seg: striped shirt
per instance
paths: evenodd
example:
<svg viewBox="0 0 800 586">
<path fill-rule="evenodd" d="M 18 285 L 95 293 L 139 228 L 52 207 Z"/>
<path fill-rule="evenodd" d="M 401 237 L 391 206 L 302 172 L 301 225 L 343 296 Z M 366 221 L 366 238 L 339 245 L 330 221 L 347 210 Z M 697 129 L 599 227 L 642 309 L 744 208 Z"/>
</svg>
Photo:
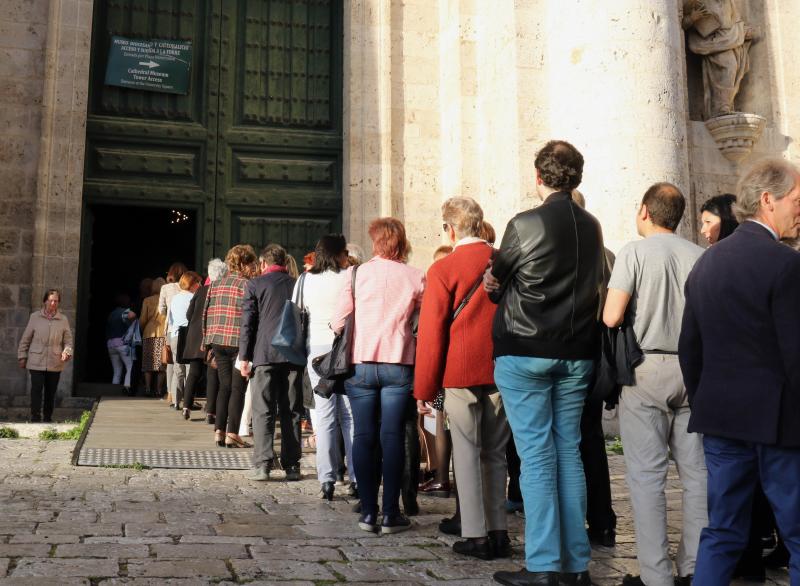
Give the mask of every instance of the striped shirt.
<svg viewBox="0 0 800 586">
<path fill-rule="evenodd" d="M 355 324 L 353 354 L 353 363 L 375 362 L 414 365 L 416 344 L 411 329 L 411 317 L 420 307 L 425 281 L 424 271 L 399 262 L 376 257 L 360 266 L 356 274 L 355 295 Z M 354 309 L 351 289 L 352 267 L 348 271 L 344 286 L 332 318 L 331 327 L 334 331 L 342 330 L 347 317 Z"/>
<path fill-rule="evenodd" d="M 203 343 L 207 347 L 213 344 L 225 346 L 238 347 L 239 339 L 242 304 L 247 280 L 235 273 L 231 273 L 210 285 L 206 299 L 203 316 Z"/>
</svg>

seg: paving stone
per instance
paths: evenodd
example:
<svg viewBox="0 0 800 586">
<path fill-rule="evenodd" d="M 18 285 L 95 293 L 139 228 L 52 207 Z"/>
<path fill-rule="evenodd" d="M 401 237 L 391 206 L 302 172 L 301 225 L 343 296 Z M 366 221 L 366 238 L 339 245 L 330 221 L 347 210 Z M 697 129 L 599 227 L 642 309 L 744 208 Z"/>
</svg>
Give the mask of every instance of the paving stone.
<svg viewBox="0 0 800 586">
<path fill-rule="evenodd" d="M 89 578 L 67 578 L 63 577 L 54 578 L 42 576 L 38 576 L 31 578 L 17 576 L 13 578 L 7 578 L 0 580 L 0 586 L 90 586 Z"/>
<path fill-rule="evenodd" d="M 144 524 L 138 523 L 125 523 L 125 536 L 130 537 L 142 537 L 165 536 L 171 535 L 178 536 L 186 534 L 212 534 L 211 528 L 206 525 L 176 524 L 158 523 L 148 523 Z"/>
<path fill-rule="evenodd" d="M 267 542 L 261 537 L 254 537 L 250 536 L 244 537 L 237 536 L 199 535 L 185 535 L 180 538 L 180 543 L 184 544 L 225 544 L 262 545 Z"/>
<path fill-rule="evenodd" d="M 214 558 L 218 559 L 241 558 L 248 558 L 249 556 L 245 546 L 240 544 L 182 544 L 176 545 L 164 544 L 150 546 L 157 558 L 171 559 L 182 558 Z"/>
<path fill-rule="evenodd" d="M 342 561 L 342 556 L 338 549 L 331 547 L 322 547 L 306 545 L 286 546 L 271 544 L 264 546 L 251 546 L 250 551 L 253 558 L 261 560 L 288 560 L 311 561 Z"/>
<path fill-rule="evenodd" d="M 212 512 L 200 513 L 177 513 L 167 512 L 163 514 L 167 523 L 182 525 L 214 525 L 220 523 L 220 515 Z M 136 522 L 144 522 L 144 521 L 137 519 Z"/>
<path fill-rule="evenodd" d="M 8 543 L 31 544 L 40 544 L 44 543 L 49 544 L 58 544 L 77 543 L 80 541 L 80 537 L 76 535 L 65 535 L 57 534 L 53 535 L 47 534 L 23 534 L 11 536 Z"/>
<path fill-rule="evenodd" d="M 0 559 L 0 578 L 4 578 L 7 574 L 8 569 L 10 561 L 9 559 Z"/>
<path fill-rule="evenodd" d="M 144 545 L 166 543 L 173 543 L 173 539 L 167 536 L 151 537 L 129 537 L 107 536 L 100 536 L 98 537 L 88 537 L 84 539 L 84 543 L 91 544 L 100 544 L 104 543 L 115 544 L 140 545 Z"/>
<path fill-rule="evenodd" d="M 363 546 L 359 547 L 342 547 L 341 550 L 348 560 L 355 561 L 373 560 L 377 561 L 390 560 L 398 560 L 402 561 L 417 560 L 432 560 L 439 559 L 435 554 L 423 548 L 407 546 Z"/>
<path fill-rule="evenodd" d="M 117 559 L 105 559 L 101 560 L 81 558 L 67 559 L 52 559 L 20 558 L 11 574 L 11 578 L 24 577 L 56 577 L 60 578 L 85 577 L 112 577 L 118 575 L 119 565 Z"/>
<path fill-rule="evenodd" d="M 336 580 L 336 576 L 332 573 L 322 564 L 303 561 L 281 560 L 231 560 L 232 567 L 239 580 L 252 580 L 262 578 L 290 580 L 290 579 L 319 581 L 320 580 Z"/>
<path fill-rule="evenodd" d="M 257 524 L 224 523 L 214 526 L 214 530 L 218 535 L 231 536 L 252 536 L 270 538 L 299 538 L 303 535 L 297 530 L 302 528 L 296 528 L 284 526 L 277 526 Z M 185 533 L 192 533 L 192 531 L 188 531 Z"/>
<path fill-rule="evenodd" d="M 314 586 L 316 583 L 309 581 L 269 581 L 257 580 L 255 581 L 247 582 L 247 586 Z M 218 586 L 238 586 L 240 583 L 222 581 Z"/>
<path fill-rule="evenodd" d="M 262 524 L 275 526 L 280 525 L 292 526 L 304 524 L 297 515 L 275 514 L 266 514 L 256 515 L 245 513 L 235 513 L 227 514 L 223 514 L 224 520 L 224 524 L 234 524 L 257 525 Z"/>
<path fill-rule="evenodd" d="M 105 543 L 80 543 L 78 544 L 70 544 L 60 545 L 56 547 L 55 557 L 62 558 L 71 558 L 75 557 L 92 558 L 145 558 L 149 557 L 149 547 L 145 545 L 115 544 Z"/>
<path fill-rule="evenodd" d="M 7 522 L 0 520 L 0 534 L 4 534 L 8 535 L 13 534 L 20 534 L 25 533 L 30 534 L 34 533 L 36 526 L 36 522 Z"/>
<path fill-rule="evenodd" d="M 61 534 L 72 535 L 76 534 L 84 536 L 123 536 L 122 524 L 106 523 L 92 523 L 53 522 L 49 523 L 40 523 L 35 531 L 39 534 Z"/>
<path fill-rule="evenodd" d="M 231 578 L 231 575 L 224 561 L 220 559 L 196 559 L 192 560 L 170 561 L 138 560 L 132 560 L 127 563 L 128 576 L 133 577 L 166 578 Z"/>
<path fill-rule="evenodd" d="M 47 544 L 0 544 L 0 557 L 47 557 L 51 551 L 51 546 Z"/>
<path fill-rule="evenodd" d="M 128 586 L 207 586 L 210 582 L 205 579 L 191 578 L 187 579 L 181 578 L 116 578 L 114 579 L 103 580 L 99 582 L 99 586 L 119 586 L 123 585 Z"/>
<path fill-rule="evenodd" d="M 419 582 L 426 583 L 431 577 L 426 568 L 411 564 L 396 563 L 387 564 L 371 561 L 358 561 L 360 562 L 341 563 L 331 562 L 326 564 L 329 569 L 344 578 L 346 582 L 404 581 Z"/>
<path fill-rule="evenodd" d="M 108 511 L 100 513 L 100 523 L 117 523 L 122 524 L 130 522 L 141 523 L 156 523 L 160 522 L 160 514 L 156 511 Z"/>
</svg>

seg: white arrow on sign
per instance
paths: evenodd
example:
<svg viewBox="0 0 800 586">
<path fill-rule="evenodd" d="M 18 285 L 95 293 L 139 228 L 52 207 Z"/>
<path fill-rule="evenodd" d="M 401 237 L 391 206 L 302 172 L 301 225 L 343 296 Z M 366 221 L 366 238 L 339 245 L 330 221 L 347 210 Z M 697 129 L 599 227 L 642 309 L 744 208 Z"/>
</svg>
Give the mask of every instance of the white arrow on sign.
<svg viewBox="0 0 800 586">
<path fill-rule="evenodd" d="M 152 61 L 146 62 L 140 62 L 138 63 L 139 65 L 149 67 L 150 69 L 161 66 L 157 63 L 151 60 Z"/>
</svg>

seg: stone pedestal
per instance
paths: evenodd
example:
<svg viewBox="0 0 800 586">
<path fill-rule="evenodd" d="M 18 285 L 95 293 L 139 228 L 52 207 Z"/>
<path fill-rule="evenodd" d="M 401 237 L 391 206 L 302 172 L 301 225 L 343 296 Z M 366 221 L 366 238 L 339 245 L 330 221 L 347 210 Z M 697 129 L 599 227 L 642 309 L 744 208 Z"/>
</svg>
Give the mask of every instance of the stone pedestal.
<svg viewBox="0 0 800 586">
<path fill-rule="evenodd" d="M 717 144 L 720 151 L 726 159 L 736 164 L 742 162 L 752 151 L 762 134 L 766 125 L 766 119 L 759 115 L 741 112 L 737 112 L 732 114 L 717 116 L 706 121 L 705 125 Z"/>
</svg>

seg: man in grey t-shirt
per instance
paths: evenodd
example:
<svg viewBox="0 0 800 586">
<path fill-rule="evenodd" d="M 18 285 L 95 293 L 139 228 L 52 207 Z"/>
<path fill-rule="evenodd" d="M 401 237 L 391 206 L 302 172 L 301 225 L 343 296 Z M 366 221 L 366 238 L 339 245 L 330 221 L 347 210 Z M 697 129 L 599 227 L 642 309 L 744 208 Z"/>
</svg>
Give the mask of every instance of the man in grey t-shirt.
<svg viewBox="0 0 800 586">
<path fill-rule="evenodd" d="M 659 183 L 648 188 L 636 217 L 638 233 L 645 239 L 629 243 L 619 252 L 610 278 L 608 294 L 603 313 L 603 320 L 608 327 L 618 327 L 624 322 L 632 326 L 645 357 L 635 371 L 636 385 L 622 388 L 619 407 L 620 427 L 635 524 L 640 576 L 626 576 L 623 581 L 624 586 L 668 586 L 691 583 L 701 530 L 707 524 L 706 473 L 701 437 L 687 432 L 689 416 L 688 396 L 683 381 L 677 354 L 684 303 L 684 284 L 694 264 L 703 252 L 702 248 L 674 234 L 685 209 L 685 199 L 678 188 L 668 183 Z M 682 534 L 677 557 L 678 578 L 674 581 L 667 534 L 665 494 L 670 451 L 676 461 L 684 489 Z"/>
</svg>

